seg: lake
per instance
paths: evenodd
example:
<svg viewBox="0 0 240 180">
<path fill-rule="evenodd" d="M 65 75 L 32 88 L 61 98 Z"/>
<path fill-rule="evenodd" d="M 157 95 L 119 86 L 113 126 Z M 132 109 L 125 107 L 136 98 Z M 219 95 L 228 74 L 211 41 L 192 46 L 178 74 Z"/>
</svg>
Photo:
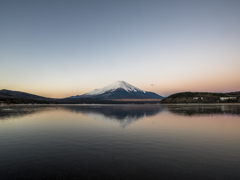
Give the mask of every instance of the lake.
<svg viewBox="0 0 240 180">
<path fill-rule="evenodd" d="M 0 106 L 0 180 L 15 179 L 98 179 L 212 179 L 236 179 L 240 179 L 240 104 L 200 104 L 196 105 L 30 105 Z"/>
</svg>

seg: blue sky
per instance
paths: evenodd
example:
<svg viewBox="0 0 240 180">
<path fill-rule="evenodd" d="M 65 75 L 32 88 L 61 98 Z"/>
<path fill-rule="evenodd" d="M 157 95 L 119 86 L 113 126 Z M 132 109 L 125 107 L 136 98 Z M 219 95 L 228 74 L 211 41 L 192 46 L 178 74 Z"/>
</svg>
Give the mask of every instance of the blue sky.
<svg viewBox="0 0 240 180">
<path fill-rule="evenodd" d="M 179 91 L 212 91 L 216 92 L 239 91 L 240 87 L 240 1 L 236 0 L 223 1 L 219 0 L 203 1 L 167 1 L 153 0 L 145 1 L 141 0 L 137 1 L 65 1 L 61 0 L 55 1 L 48 0 L 36 1 L 16 1 L 0 0 L 0 89 L 18 90 L 50 97 L 64 97 L 85 93 L 94 89 L 103 87 L 118 80 L 123 80 L 139 88 L 166 96 Z"/>
</svg>

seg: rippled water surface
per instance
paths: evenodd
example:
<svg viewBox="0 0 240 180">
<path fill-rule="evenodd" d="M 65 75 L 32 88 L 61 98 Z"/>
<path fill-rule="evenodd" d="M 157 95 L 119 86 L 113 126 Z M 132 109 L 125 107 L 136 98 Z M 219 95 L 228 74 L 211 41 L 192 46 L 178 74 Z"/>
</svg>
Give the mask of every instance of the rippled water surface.
<svg viewBox="0 0 240 180">
<path fill-rule="evenodd" d="M 108 179 L 233 179 L 240 180 L 240 104 L 230 105 L 124 105 L 59 105 L 39 106 L 33 105 L 25 106 L 21 105 L 15 106 L 0 106 L 0 179 Z"/>
</svg>

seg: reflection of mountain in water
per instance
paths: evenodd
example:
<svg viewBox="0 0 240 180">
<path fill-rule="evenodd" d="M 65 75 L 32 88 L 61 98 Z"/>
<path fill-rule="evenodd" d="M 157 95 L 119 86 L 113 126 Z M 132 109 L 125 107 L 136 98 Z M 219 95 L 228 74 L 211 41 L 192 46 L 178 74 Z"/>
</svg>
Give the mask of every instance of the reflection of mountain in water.
<svg viewBox="0 0 240 180">
<path fill-rule="evenodd" d="M 123 128 L 132 123 L 138 120 L 147 116 L 153 116 L 162 111 L 166 110 L 174 114 L 188 116 L 214 115 L 225 115 L 223 114 L 231 115 L 235 115 L 240 116 L 240 105 L 234 104 L 236 105 L 219 105 L 221 104 L 209 105 L 204 104 L 200 105 L 161 105 L 163 106 L 157 105 L 43 105 L 39 106 L 35 105 L 31 106 L 32 105 L 20 106 L 0 106 L 0 120 L 6 120 L 10 118 L 21 117 L 38 113 L 55 110 L 66 110 L 73 113 L 80 113 L 92 116 L 97 119 L 102 119 L 109 122 L 116 122 Z"/>
<path fill-rule="evenodd" d="M 203 115 L 220 115 L 225 114 L 240 115 L 240 105 L 235 104 L 231 105 L 218 105 L 220 104 L 213 105 L 209 105 L 203 104 L 205 105 L 165 105 L 161 106 L 165 109 L 165 108 L 172 113 L 180 115 L 190 116 Z"/>
<path fill-rule="evenodd" d="M 47 110 L 56 109 L 55 107 L 50 107 L 46 105 L 47 106 L 38 106 L 24 105 L 20 105 L 18 106 L 0 106 L 0 120 L 4 120 L 10 118 L 18 117 L 22 117 L 25 116 L 42 112 Z"/>
<path fill-rule="evenodd" d="M 0 120 L 17 117 L 21 117 L 29 115 L 46 111 L 59 109 L 61 110 L 65 110 L 76 113 L 82 113 L 93 117 L 99 119 L 99 118 L 105 120 L 112 122 L 118 122 L 123 128 L 132 123 L 138 120 L 147 116 L 151 116 L 155 115 L 161 111 L 161 106 L 157 105 L 51 105 L 41 106 L 30 105 L 26 106 L 4 106 L 0 107 Z"/>
<path fill-rule="evenodd" d="M 63 108 L 67 109 L 73 112 L 86 114 L 95 117 L 103 119 L 109 121 L 114 121 L 119 123 L 122 128 L 123 126 L 123 128 L 137 120 L 138 120 L 147 116 L 151 116 L 155 115 L 161 111 L 161 106 L 157 105 L 112 105 L 114 106 L 106 105 L 102 105 L 100 106 L 67 106 Z"/>
</svg>

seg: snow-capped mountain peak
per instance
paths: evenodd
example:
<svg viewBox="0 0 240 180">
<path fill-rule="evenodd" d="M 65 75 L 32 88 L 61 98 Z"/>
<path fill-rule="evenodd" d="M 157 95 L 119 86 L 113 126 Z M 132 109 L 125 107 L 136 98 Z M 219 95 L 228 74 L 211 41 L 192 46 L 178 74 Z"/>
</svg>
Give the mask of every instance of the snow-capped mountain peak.
<svg viewBox="0 0 240 180">
<path fill-rule="evenodd" d="M 87 93 L 83 95 L 89 96 L 87 95 L 98 95 L 102 94 L 106 92 L 110 92 L 115 91 L 115 90 L 120 88 L 123 89 L 128 92 L 139 92 L 146 93 L 146 92 L 138 88 L 131 85 L 124 81 L 117 81 L 105 87 L 100 89 L 96 89 L 88 93 Z"/>
<path fill-rule="evenodd" d="M 111 84 L 109 85 L 100 89 L 96 89 L 88 93 L 82 95 L 72 96 L 69 98 L 89 98 L 105 100 L 127 100 L 132 99 L 137 100 L 137 99 L 141 100 L 145 99 L 150 100 L 148 99 L 158 100 L 163 99 L 163 97 L 157 94 L 152 92 L 148 92 L 140 89 L 131 85 L 124 81 L 118 81 Z"/>
</svg>

